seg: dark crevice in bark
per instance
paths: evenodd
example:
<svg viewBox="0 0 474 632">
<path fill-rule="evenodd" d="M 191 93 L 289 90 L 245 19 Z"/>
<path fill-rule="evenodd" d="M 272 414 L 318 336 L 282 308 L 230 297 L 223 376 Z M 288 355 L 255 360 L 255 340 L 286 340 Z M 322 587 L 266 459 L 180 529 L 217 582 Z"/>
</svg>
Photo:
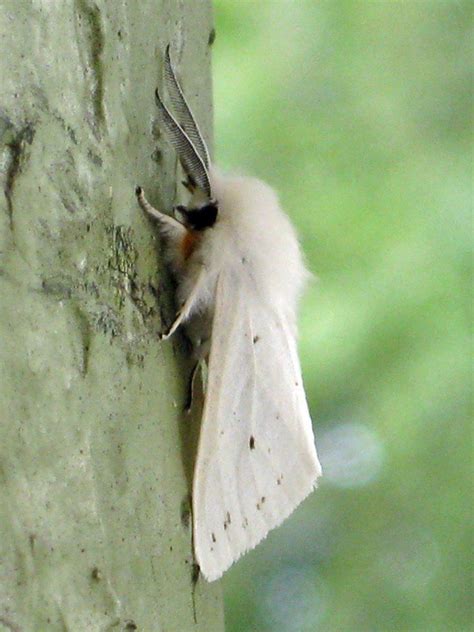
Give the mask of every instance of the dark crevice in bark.
<svg viewBox="0 0 474 632">
<path fill-rule="evenodd" d="M 17 177 L 21 171 L 22 165 L 25 158 L 25 147 L 32 144 L 35 133 L 35 130 L 32 123 L 26 123 L 20 130 L 15 133 L 13 137 L 6 145 L 9 150 L 9 158 L 4 189 L 4 192 L 7 204 L 7 213 L 9 217 L 10 228 L 13 230 L 13 193 Z"/>
</svg>

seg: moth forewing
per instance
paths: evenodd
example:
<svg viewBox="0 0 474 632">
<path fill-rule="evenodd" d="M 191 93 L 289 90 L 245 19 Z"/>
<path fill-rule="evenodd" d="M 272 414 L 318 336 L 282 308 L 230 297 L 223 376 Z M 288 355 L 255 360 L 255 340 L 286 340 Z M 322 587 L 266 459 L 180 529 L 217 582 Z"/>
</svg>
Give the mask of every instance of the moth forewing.
<svg viewBox="0 0 474 632">
<path fill-rule="evenodd" d="M 245 276 L 236 284 L 232 274 L 222 273 L 218 282 L 209 361 L 209 374 L 193 486 L 193 514 L 196 557 L 204 576 L 210 581 L 217 579 L 238 558 L 261 541 L 271 529 L 279 525 L 312 490 L 321 471 L 315 449 L 311 423 L 301 382 L 301 375 L 294 342 L 284 316 L 272 312 L 271 307 L 261 303 L 251 283 Z"/>
</svg>

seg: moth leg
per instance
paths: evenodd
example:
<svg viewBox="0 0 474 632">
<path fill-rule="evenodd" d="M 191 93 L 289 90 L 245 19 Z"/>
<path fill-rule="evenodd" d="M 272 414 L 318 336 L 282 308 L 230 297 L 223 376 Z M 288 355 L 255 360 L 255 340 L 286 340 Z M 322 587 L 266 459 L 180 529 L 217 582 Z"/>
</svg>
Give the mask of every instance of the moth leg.
<svg viewBox="0 0 474 632">
<path fill-rule="evenodd" d="M 188 386 L 188 390 L 186 402 L 184 410 L 186 414 L 189 414 L 191 411 L 194 398 L 195 385 L 195 381 L 200 365 L 201 360 L 197 360 L 191 372 L 189 379 Z"/>
<path fill-rule="evenodd" d="M 183 304 L 178 311 L 175 319 L 168 331 L 160 334 L 160 340 L 167 340 L 188 317 L 195 303 L 197 297 L 200 291 L 205 272 L 204 269 L 202 269 L 191 292 Z"/>
<path fill-rule="evenodd" d="M 170 228 L 181 231 L 185 229 L 179 221 L 172 217 L 161 212 L 152 206 L 148 201 L 145 196 L 143 189 L 138 185 L 135 190 L 138 202 L 141 208 L 149 215 L 160 222 L 162 224 Z"/>
</svg>

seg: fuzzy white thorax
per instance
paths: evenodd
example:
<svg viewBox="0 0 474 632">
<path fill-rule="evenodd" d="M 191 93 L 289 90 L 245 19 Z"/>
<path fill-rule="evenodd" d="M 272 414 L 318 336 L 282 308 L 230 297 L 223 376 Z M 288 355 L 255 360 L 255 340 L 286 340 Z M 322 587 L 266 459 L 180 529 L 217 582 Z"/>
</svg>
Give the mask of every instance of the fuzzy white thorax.
<svg viewBox="0 0 474 632">
<path fill-rule="evenodd" d="M 296 325 L 296 310 L 298 298 L 309 274 L 304 264 L 295 230 L 280 206 L 275 190 L 260 180 L 252 177 L 227 175 L 212 166 L 209 174 L 213 194 L 218 204 L 218 216 L 214 226 L 204 231 L 197 247 L 180 276 L 178 292 L 179 301 L 184 302 L 194 286 L 199 272 L 204 269 L 205 277 L 189 317 L 198 312 L 212 312 L 217 278 L 222 271 L 235 271 L 236 278 L 246 268 L 246 273 L 250 275 L 262 300 L 285 312 L 294 332 Z"/>
</svg>

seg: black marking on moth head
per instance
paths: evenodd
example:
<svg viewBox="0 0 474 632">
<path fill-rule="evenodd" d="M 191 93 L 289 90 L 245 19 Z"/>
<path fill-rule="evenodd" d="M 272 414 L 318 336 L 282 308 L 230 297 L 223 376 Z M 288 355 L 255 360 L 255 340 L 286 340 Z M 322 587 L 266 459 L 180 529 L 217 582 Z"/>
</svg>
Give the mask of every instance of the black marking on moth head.
<svg viewBox="0 0 474 632">
<path fill-rule="evenodd" d="M 218 205 L 216 201 L 212 200 L 202 206 L 197 208 L 188 208 L 179 204 L 176 209 L 182 217 L 187 228 L 197 231 L 201 231 L 213 227 L 217 219 L 218 211 Z"/>
<path fill-rule="evenodd" d="M 254 436 L 250 436 L 249 441 L 249 446 L 250 450 L 254 450 L 255 448 L 255 440 Z"/>
</svg>

